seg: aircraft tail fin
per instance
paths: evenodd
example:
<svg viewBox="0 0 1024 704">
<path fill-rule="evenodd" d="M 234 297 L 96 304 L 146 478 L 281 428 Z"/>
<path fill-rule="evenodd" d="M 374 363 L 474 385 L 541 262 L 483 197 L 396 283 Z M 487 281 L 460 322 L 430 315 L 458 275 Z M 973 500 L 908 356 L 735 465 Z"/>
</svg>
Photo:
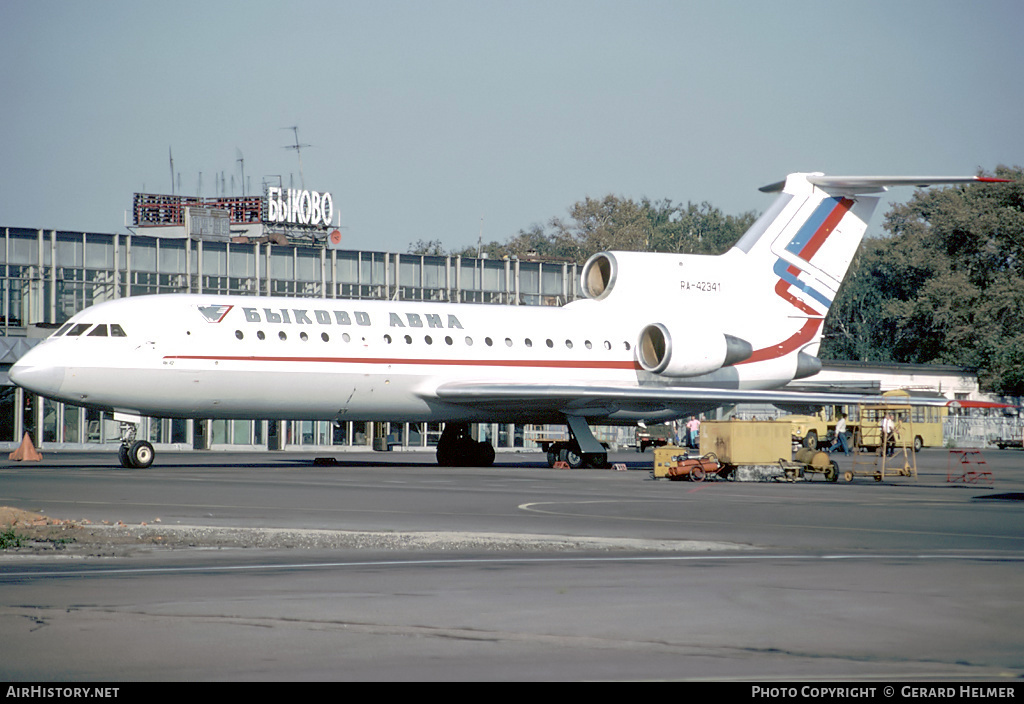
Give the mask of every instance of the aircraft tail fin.
<svg viewBox="0 0 1024 704">
<path fill-rule="evenodd" d="M 856 252 L 879 198 L 876 194 L 886 191 L 890 186 L 915 186 L 1000 181 L 994 178 L 945 176 L 829 176 L 819 173 L 793 173 L 782 182 L 760 188 L 765 192 L 780 192 L 776 200 L 733 247 L 752 257 L 763 257 L 772 262 L 773 273 L 795 296 L 805 300 L 806 305 L 797 307 L 810 315 L 824 315 L 828 310 Z"/>
<path fill-rule="evenodd" d="M 790 317 L 806 319 L 793 336 L 777 345 L 756 350 L 747 363 L 773 358 L 800 349 L 807 349 L 815 355 L 822 330 L 822 320 L 829 310 L 866 230 L 867 224 L 879 200 L 877 194 L 885 191 L 891 186 L 949 184 L 993 180 L 979 177 L 916 177 L 828 176 L 818 173 L 794 173 L 784 181 L 764 187 L 762 191 L 780 193 L 776 200 L 734 246 L 733 250 L 745 253 L 753 276 L 766 275 L 775 295 L 787 304 Z"/>
<path fill-rule="evenodd" d="M 778 280 L 775 289 L 779 296 L 790 302 L 804 315 L 819 317 L 827 313 L 866 230 L 867 224 L 879 200 L 877 196 L 858 194 L 847 189 L 819 187 L 810 180 L 819 174 L 791 174 L 782 185 L 774 184 L 766 188 L 781 194 L 732 248 L 744 252 L 749 259 L 771 264 L 771 277 Z"/>
</svg>

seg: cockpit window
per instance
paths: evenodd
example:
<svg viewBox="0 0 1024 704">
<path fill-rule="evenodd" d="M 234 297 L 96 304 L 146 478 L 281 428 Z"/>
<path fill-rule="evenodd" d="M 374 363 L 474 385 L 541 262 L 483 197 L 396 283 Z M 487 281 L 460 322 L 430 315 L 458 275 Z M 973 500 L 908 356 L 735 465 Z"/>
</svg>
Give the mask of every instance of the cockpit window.
<svg viewBox="0 0 1024 704">
<path fill-rule="evenodd" d="M 92 323 L 84 323 L 74 324 L 68 323 L 52 335 L 55 337 L 66 334 L 69 337 L 82 335 L 89 331 L 87 336 L 92 337 L 127 337 L 126 333 L 119 324 L 97 324 L 94 328 Z"/>
</svg>

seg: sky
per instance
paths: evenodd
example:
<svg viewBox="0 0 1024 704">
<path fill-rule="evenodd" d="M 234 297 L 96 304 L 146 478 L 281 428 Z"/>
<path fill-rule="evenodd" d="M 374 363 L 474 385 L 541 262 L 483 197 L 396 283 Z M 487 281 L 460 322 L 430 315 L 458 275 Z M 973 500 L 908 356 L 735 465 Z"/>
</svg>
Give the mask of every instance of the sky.
<svg viewBox="0 0 1024 704">
<path fill-rule="evenodd" d="M 215 181 L 223 172 L 227 194 L 241 195 L 241 154 L 249 192 L 262 191 L 264 179 L 332 194 L 347 248 L 405 252 L 417 240 L 439 240 L 447 250 L 513 237 L 519 231 L 566 215 L 577 200 L 614 196 L 710 204 L 729 214 L 764 210 L 772 198 L 756 190 L 795 171 L 880 175 L 969 175 L 1001 165 L 1024 165 L 1023 3 L 1016 0 L 753 1 L 708 0 L 292 0 L 288 2 L 0 0 L 0 226 L 123 233 L 134 192 L 171 192 L 170 150 L 183 194 L 217 196 Z M 886 195 L 890 202 L 905 201 L 913 192 L 903 188 Z M 302 166 L 301 175 L 291 127 L 298 126 Z M 868 231 L 881 231 L 879 214 Z"/>
</svg>

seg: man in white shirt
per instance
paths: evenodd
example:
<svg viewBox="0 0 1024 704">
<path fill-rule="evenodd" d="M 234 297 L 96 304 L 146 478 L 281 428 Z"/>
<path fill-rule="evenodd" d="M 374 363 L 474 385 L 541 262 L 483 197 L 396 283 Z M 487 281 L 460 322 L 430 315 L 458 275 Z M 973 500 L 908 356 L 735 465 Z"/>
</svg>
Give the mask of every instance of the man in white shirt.
<svg viewBox="0 0 1024 704">
<path fill-rule="evenodd" d="M 895 437 L 894 433 L 895 429 L 894 421 L 891 413 L 887 413 L 881 422 L 882 440 L 887 456 L 892 456 L 894 451 Z"/>
<path fill-rule="evenodd" d="M 837 448 L 841 448 L 845 455 L 849 455 L 850 451 L 846 435 L 847 429 L 846 414 L 841 414 L 835 429 L 835 438 L 834 442 L 829 448 L 829 453 L 833 452 Z"/>
</svg>

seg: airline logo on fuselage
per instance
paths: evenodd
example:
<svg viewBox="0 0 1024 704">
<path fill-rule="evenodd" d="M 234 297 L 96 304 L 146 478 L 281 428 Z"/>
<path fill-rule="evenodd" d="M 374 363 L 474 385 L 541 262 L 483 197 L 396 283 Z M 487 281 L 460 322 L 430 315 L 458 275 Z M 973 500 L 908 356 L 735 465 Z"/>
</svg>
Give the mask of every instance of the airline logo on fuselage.
<svg viewBox="0 0 1024 704">
<path fill-rule="evenodd" d="M 314 325 L 347 325 L 370 326 L 374 324 L 369 313 L 362 311 L 243 307 L 242 310 L 247 322 L 256 323 Z M 429 314 L 388 312 L 388 327 L 408 328 L 452 328 L 463 329 L 463 326 L 455 314 Z M 199 309 L 210 319 L 206 311 L 217 308 L 217 306 L 211 306 Z"/>
<path fill-rule="evenodd" d="M 209 306 L 199 306 L 199 310 L 200 312 L 208 322 L 215 323 L 221 322 L 227 314 L 234 307 L 231 305 L 213 305 Z"/>
</svg>

